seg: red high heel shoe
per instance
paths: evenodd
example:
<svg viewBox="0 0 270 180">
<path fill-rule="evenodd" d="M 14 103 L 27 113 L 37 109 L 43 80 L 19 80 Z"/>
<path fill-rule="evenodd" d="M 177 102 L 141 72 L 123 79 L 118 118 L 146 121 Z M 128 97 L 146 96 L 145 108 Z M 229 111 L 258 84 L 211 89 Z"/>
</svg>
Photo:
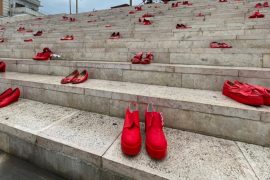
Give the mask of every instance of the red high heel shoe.
<svg viewBox="0 0 270 180">
<path fill-rule="evenodd" d="M 71 83 L 73 79 L 77 77 L 78 75 L 79 77 L 79 73 L 80 74 L 78 70 L 73 71 L 71 74 L 70 74 L 61 80 L 61 84 L 64 84 Z"/>
<path fill-rule="evenodd" d="M 154 55 L 150 52 L 149 51 L 146 55 L 146 56 L 141 62 L 141 64 L 149 64 L 153 61 L 154 57 Z"/>
<path fill-rule="evenodd" d="M 143 54 L 143 52 L 140 52 L 136 54 L 131 60 L 132 64 L 140 64 L 142 60 Z"/>
<path fill-rule="evenodd" d="M 5 72 L 6 70 L 6 66 L 5 62 L 1 61 L 0 62 L 0 72 Z"/>
<path fill-rule="evenodd" d="M 140 130 L 140 124 L 139 117 L 138 104 L 136 103 L 131 103 L 127 109 L 121 137 L 121 148 L 123 153 L 130 156 L 134 156 L 138 154 L 140 152 L 141 148 L 142 140 Z"/>
<path fill-rule="evenodd" d="M 163 131 L 164 122 L 163 121 L 163 117 L 161 113 L 160 112 L 156 112 L 154 108 L 152 103 L 149 103 L 147 109 L 145 113 L 145 127 L 146 135 L 145 144 L 147 152 L 150 157 L 154 159 L 160 160 L 165 158 L 167 153 L 167 142 L 166 137 Z"/>
<path fill-rule="evenodd" d="M 47 60 L 51 59 L 51 57 L 53 53 L 49 48 L 45 48 L 44 47 L 43 52 L 39 53 L 37 53 L 37 55 L 32 58 L 35 60 Z"/>
<path fill-rule="evenodd" d="M 11 88 L 8 88 L 7 90 L 3 92 L 0 96 L 0 101 L 12 94 L 12 92 L 13 92 Z"/>
<path fill-rule="evenodd" d="M 77 76 L 73 79 L 72 79 L 71 83 L 72 81 L 72 84 L 77 84 L 85 82 L 88 78 L 88 72 L 85 70 L 83 71 Z"/>
<path fill-rule="evenodd" d="M 0 101 L 0 108 L 6 107 L 7 106 L 17 101 L 18 101 L 18 100 L 20 96 L 20 92 L 19 88 L 16 88 L 10 95 L 5 97 L 5 98 Z"/>
</svg>

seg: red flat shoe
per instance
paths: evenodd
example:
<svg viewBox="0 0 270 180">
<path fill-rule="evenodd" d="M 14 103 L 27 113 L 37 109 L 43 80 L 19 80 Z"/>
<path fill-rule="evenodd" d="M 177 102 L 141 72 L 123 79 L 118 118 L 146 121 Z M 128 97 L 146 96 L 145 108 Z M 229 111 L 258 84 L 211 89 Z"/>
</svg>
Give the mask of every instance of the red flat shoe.
<svg viewBox="0 0 270 180">
<path fill-rule="evenodd" d="M 149 64 L 153 61 L 154 57 L 154 55 L 150 52 L 149 51 L 146 55 L 146 56 L 141 62 L 141 64 Z"/>
<path fill-rule="evenodd" d="M 64 84 L 71 83 L 73 79 L 77 77 L 78 75 L 79 77 L 79 73 L 80 74 L 78 70 L 73 71 L 71 74 L 70 74 L 61 80 L 61 84 Z"/>
<path fill-rule="evenodd" d="M 73 79 L 72 79 L 71 83 L 72 81 L 72 84 L 77 84 L 85 82 L 88 78 L 88 72 L 85 70 L 83 71 L 77 76 Z"/>
<path fill-rule="evenodd" d="M 233 83 L 229 81 L 225 81 L 224 83 L 223 90 L 223 95 L 224 95 L 240 103 L 253 106 L 260 106 L 264 104 L 264 100 L 261 93 L 254 89 L 247 88 L 238 84 Z"/>
<path fill-rule="evenodd" d="M 142 140 L 140 130 L 140 124 L 139 117 L 138 104 L 136 103 L 131 103 L 127 109 L 126 110 L 125 120 L 124 123 L 121 138 L 121 148 L 123 153 L 129 156 L 135 156 L 140 152 L 141 148 Z"/>
<path fill-rule="evenodd" d="M 131 60 L 132 64 L 140 64 L 142 60 L 143 54 L 143 52 L 140 52 L 136 54 Z"/>
<path fill-rule="evenodd" d="M 20 96 L 20 92 L 19 88 L 16 88 L 11 94 L 0 101 L 0 108 L 6 107 L 7 106 L 17 101 L 18 101 L 18 100 Z"/>
<path fill-rule="evenodd" d="M 6 63 L 2 61 L 0 61 L 0 72 L 5 72 L 6 70 Z"/>
<path fill-rule="evenodd" d="M 149 13 L 144 14 L 142 17 L 145 18 L 150 17 L 154 17 L 154 15 Z"/>
<path fill-rule="evenodd" d="M 7 97 L 11 95 L 13 91 L 11 90 L 13 89 L 9 88 L 7 90 L 3 92 L 0 96 L 0 101 Z"/>
<path fill-rule="evenodd" d="M 24 42 L 33 42 L 33 39 L 25 39 Z"/>
<path fill-rule="evenodd" d="M 49 60 L 51 57 L 53 53 L 49 48 L 45 48 L 44 47 L 43 52 L 39 53 L 37 53 L 37 55 L 32 58 L 35 60 Z"/>
<path fill-rule="evenodd" d="M 33 35 L 36 36 L 42 36 L 43 32 L 44 31 L 38 31 Z"/>
<path fill-rule="evenodd" d="M 67 35 L 64 37 L 60 39 L 62 40 L 74 40 L 74 36 L 72 35 Z"/>
<path fill-rule="evenodd" d="M 256 90 L 261 94 L 262 94 L 263 99 L 264 101 L 264 105 L 270 106 L 270 89 L 266 88 L 262 86 L 256 85 L 246 83 L 238 82 L 240 81 L 235 81 L 234 83 L 240 86 L 243 86 L 244 88 Z"/>
<path fill-rule="evenodd" d="M 156 112 L 154 108 L 152 102 L 150 105 L 149 103 L 145 114 L 145 129 L 146 133 L 145 142 L 146 149 L 149 156 L 154 159 L 160 160 L 165 158 L 167 153 L 167 142 L 166 137 L 163 130 L 164 123 L 162 114 L 160 112 Z"/>
<path fill-rule="evenodd" d="M 210 48 L 231 48 L 233 47 L 225 43 L 212 42 L 211 44 L 210 42 Z"/>
<path fill-rule="evenodd" d="M 187 29 L 192 27 L 189 27 L 183 24 L 177 24 L 176 27 L 176 29 Z"/>
</svg>

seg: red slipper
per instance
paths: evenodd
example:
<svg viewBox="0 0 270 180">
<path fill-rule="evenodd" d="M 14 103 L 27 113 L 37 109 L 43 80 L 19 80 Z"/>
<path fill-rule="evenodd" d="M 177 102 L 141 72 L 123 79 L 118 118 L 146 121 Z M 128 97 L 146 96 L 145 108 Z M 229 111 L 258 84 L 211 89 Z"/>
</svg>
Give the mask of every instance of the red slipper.
<svg viewBox="0 0 270 180">
<path fill-rule="evenodd" d="M 80 74 L 78 70 L 73 71 L 71 74 L 70 74 L 61 80 L 61 84 L 64 84 L 71 83 L 74 78 L 78 76 L 80 75 L 78 74 Z"/>
<path fill-rule="evenodd" d="M 142 60 L 143 54 L 143 52 L 140 52 L 136 54 L 131 60 L 132 64 L 140 64 Z"/>
<path fill-rule="evenodd" d="M 160 160 L 165 158 L 167 153 L 167 142 L 165 134 L 163 130 L 164 122 L 163 117 L 161 113 L 156 111 L 155 110 L 152 103 L 150 105 L 149 103 L 145 114 L 145 130 L 146 134 L 145 141 L 146 150 L 149 156 L 154 159 Z"/>
<path fill-rule="evenodd" d="M 229 81 L 225 81 L 224 83 L 223 90 L 223 95 L 224 95 L 231 98 L 232 99 L 243 104 L 255 106 L 260 106 L 264 104 L 264 101 L 261 93 L 254 89 L 246 88 L 237 84 L 233 83 Z"/>
<path fill-rule="evenodd" d="M 141 64 L 150 64 L 154 59 L 154 55 L 150 52 L 149 51 L 146 55 L 146 56 L 141 62 Z"/>
<path fill-rule="evenodd" d="M 80 74 L 72 79 L 71 83 L 73 84 L 77 84 L 82 83 L 88 80 L 88 75 L 89 77 L 87 70 L 83 70 Z"/>
<path fill-rule="evenodd" d="M 18 100 L 20 96 L 20 91 L 17 87 L 11 94 L 0 101 L 0 108 L 6 107 L 7 106 L 17 101 L 18 101 Z"/>
<path fill-rule="evenodd" d="M 121 148 L 123 153 L 129 156 L 135 156 L 140 152 L 141 148 L 142 140 L 140 130 L 140 124 L 139 117 L 138 104 L 136 103 L 130 103 L 129 107 L 126 109 L 126 113 L 123 127 L 121 137 Z"/>
</svg>

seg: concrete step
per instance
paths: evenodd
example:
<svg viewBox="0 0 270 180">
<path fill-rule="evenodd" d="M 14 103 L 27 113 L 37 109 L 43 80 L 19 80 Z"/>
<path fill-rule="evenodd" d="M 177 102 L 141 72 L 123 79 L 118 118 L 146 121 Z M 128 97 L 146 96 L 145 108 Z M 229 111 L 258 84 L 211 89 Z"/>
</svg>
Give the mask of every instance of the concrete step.
<svg viewBox="0 0 270 180">
<path fill-rule="evenodd" d="M 113 81 L 99 80 L 92 79 L 80 85 L 61 85 L 60 81 L 63 77 L 59 76 L 39 75 L 23 73 L 9 72 L 0 75 L 1 89 L 3 90 L 9 87 L 21 87 L 22 91 L 22 97 L 28 99 L 69 107 L 120 117 L 124 116 L 122 109 L 127 106 L 130 101 L 137 101 L 141 106 L 142 110 L 146 108 L 145 103 L 153 102 L 164 114 L 166 126 L 178 129 L 183 129 L 225 138 L 238 140 L 256 144 L 270 146 L 270 140 L 268 136 L 270 131 L 270 107 L 264 106 L 256 108 L 238 103 L 224 96 L 218 91 L 212 91 L 170 87 Z"/>
<path fill-rule="evenodd" d="M 136 65 L 129 62 L 111 62 L 89 61 L 72 61 L 62 60 L 58 61 L 38 62 L 31 59 L 15 59 L 1 58 L 7 65 L 7 70 L 10 72 L 19 72 L 24 73 L 48 75 L 65 76 L 73 72 L 75 68 L 82 69 L 87 69 L 90 73 L 89 79 L 97 79 L 117 81 L 137 83 L 186 88 L 210 90 L 220 91 L 225 80 L 237 80 L 261 85 L 266 87 L 270 86 L 270 68 L 237 68 L 217 66 L 206 66 L 184 65 L 153 63 L 149 65 Z"/>
<path fill-rule="evenodd" d="M 233 141 L 225 140 L 178 130 L 169 128 L 165 128 L 165 132 L 168 142 L 168 156 L 162 161 L 156 161 L 151 159 L 147 154 L 143 143 L 142 151 L 137 157 L 128 157 L 122 154 L 120 147 L 120 137 L 123 124 L 123 119 L 116 118 L 104 115 L 86 112 L 38 102 L 20 99 L 20 101 L 5 108 L 0 110 L 0 148 L 9 153 L 17 156 L 48 170 L 56 173 L 68 179 L 77 179 L 88 180 L 90 176 L 93 179 L 150 179 L 200 179 L 204 180 L 209 179 L 266 179 L 270 177 L 268 165 L 270 161 L 269 156 L 270 149 L 259 146 Z M 143 133 L 144 125 L 142 122 L 141 127 Z"/>
</svg>

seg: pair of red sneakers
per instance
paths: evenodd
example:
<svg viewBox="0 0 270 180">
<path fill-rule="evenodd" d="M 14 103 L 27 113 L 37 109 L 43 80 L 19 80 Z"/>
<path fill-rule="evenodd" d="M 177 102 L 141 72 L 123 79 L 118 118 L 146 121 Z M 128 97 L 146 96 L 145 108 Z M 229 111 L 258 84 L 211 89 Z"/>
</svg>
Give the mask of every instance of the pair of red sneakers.
<svg viewBox="0 0 270 180">
<path fill-rule="evenodd" d="M 1 61 L 0 62 L 0 72 L 5 72 L 6 70 L 6 66 L 5 62 Z"/>
<path fill-rule="evenodd" d="M 50 49 L 46 47 L 46 48 L 43 49 L 43 52 L 40 52 L 36 54 L 33 58 L 35 60 L 47 60 L 51 59 L 53 53 Z"/>
<path fill-rule="evenodd" d="M 164 121 L 163 123 L 163 118 L 162 114 L 154 110 L 153 104 L 149 104 L 145 113 L 145 130 L 146 134 L 145 141 L 146 150 L 151 158 L 160 160 L 165 158 L 167 153 L 167 142 L 166 137 L 163 131 Z M 136 156 L 140 152 L 142 143 L 142 139 L 140 131 L 140 124 L 138 107 L 138 103 L 131 103 L 126 111 L 126 115 L 123 127 L 121 139 L 121 148 L 124 154 L 131 156 Z"/>
<path fill-rule="evenodd" d="M 81 73 L 77 70 L 73 71 L 72 73 L 61 80 L 61 84 L 69 84 L 67 83 L 77 84 L 85 82 L 88 78 L 88 74 L 87 70 L 83 70 Z"/>
<path fill-rule="evenodd" d="M 19 88 L 17 88 L 13 90 L 10 88 L 9 88 L 0 95 L 0 108 L 2 108 L 7 106 L 14 102 L 18 101 L 18 100 L 20 96 L 20 92 Z"/>
<path fill-rule="evenodd" d="M 143 52 L 140 52 L 136 54 L 131 60 L 132 64 L 149 64 L 153 61 L 154 57 L 153 53 L 151 52 L 146 53 L 146 55 L 144 59 L 143 56 Z"/>
<path fill-rule="evenodd" d="M 223 94 L 238 102 L 245 104 L 254 106 L 258 106 L 265 105 L 270 106 L 270 89 L 266 88 L 262 86 L 254 85 L 237 81 L 233 82 L 229 81 L 225 81 L 224 83 L 223 90 Z"/>
</svg>

